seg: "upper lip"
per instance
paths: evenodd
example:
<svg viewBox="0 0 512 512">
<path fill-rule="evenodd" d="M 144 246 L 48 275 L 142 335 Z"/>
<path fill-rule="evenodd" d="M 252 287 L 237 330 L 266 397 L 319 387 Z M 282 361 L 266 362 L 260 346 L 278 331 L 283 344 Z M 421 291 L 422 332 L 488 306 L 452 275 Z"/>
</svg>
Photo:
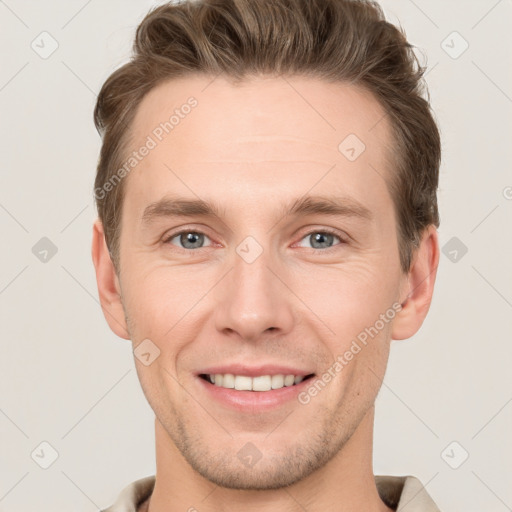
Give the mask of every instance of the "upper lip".
<svg viewBox="0 0 512 512">
<path fill-rule="evenodd" d="M 253 377 L 267 375 L 284 375 L 305 376 L 315 373 L 313 372 L 300 369 L 289 366 L 270 364 L 266 364 L 255 366 L 249 366 L 245 364 L 231 364 L 208 367 L 198 372 L 199 375 L 203 374 L 207 375 L 224 374 L 230 374 L 242 376 L 248 376 Z"/>
</svg>

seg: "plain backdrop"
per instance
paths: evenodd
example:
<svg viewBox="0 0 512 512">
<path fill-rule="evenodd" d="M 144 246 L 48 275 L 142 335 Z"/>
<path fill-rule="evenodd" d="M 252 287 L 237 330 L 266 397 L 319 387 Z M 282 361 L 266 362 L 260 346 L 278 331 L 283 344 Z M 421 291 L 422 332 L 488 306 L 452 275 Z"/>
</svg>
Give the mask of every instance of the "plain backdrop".
<svg viewBox="0 0 512 512">
<path fill-rule="evenodd" d="M 153 414 L 140 389 L 129 342 L 117 338 L 109 329 L 100 310 L 90 252 L 91 227 L 95 218 L 92 185 L 101 141 L 91 119 L 97 92 L 109 74 L 129 58 L 135 27 L 156 2 L 111 0 L 6 0 L 0 2 L 1 65 L 0 70 L 1 139 L 0 209 L 1 251 L 0 280 L 0 511 L 92 511 L 109 506 L 122 488 L 133 480 L 155 473 Z M 388 370 L 376 406 L 374 469 L 377 474 L 416 475 L 443 511 L 503 511 L 512 509 L 512 264 L 512 128 L 512 5 L 510 0 L 447 1 L 387 0 L 382 3 L 389 21 L 401 24 L 429 70 L 426 77 L 443 141 L 443 159 L 439 189 L 441 258 L 432 308 L 421 330 L 412 339 L 393 342 Z"/>
</svg>

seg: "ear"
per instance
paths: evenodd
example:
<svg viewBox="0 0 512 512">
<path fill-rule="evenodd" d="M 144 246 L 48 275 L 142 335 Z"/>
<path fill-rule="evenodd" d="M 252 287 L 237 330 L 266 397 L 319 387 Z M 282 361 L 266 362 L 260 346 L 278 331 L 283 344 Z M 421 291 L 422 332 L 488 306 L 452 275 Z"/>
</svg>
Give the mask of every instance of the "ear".
<svg viewBox="0 0 512 512">
<path fill-rule="evenodd" d="M 439 259 L 439 244 L 437 231 L 434 225 L 430 225 L 423 233 L 419 247 L 415 251 L 409 272 L 405 276 L 400 295 L 402 308 L 394 319 L 391 338 L 398 340 L 410 338 L 419 330 L 428 312 L 432 298 Z"/>
<path fill-rule="evenodd" d="M 103 227 L 101 222 L 98 218 L 93 225 L 92 252 L 92 257 L 95 269 L 98 292 L 103 313 L 112 331 L 121 338 L 130 339 L 127 327 L 121 299 L 121 291 L 119 281 L 106 244 Z"/>
</svg>

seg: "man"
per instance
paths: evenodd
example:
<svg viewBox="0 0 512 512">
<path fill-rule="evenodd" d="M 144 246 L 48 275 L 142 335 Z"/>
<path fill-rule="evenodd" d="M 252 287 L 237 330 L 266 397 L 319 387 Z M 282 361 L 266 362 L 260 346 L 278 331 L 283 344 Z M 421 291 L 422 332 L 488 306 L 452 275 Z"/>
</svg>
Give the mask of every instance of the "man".
<svg viewBox="0 0 512 512">
<path fill-rule="evenodd" d="M 422 72 L 402 32 L 386 22 L 377 3 L 342 0 L 207 0 L 160 6 L 149 13 L 137 29 L 134 58 L 108 78 L 98 98 L 94 119 L 103 139 L 95 186 L 99 217 L 94 226 L 92 252 L 102 307 L 112 331 L 133 343 L 136 369 L 145 395 L 155 414 L 156 474 L 128 485 L 108 511 L 342 511 L 439 510 L 415 477 L 374 476 L 372 466 L 374 402 L 384 377 L 391 340 L 411 337 L 420 327 L 430 307 L 439 256 L 437 230 L 439 223 L 436 195 L 440 157 L 439 134 L 428 104 L 420 95 Z"/>
</svg>

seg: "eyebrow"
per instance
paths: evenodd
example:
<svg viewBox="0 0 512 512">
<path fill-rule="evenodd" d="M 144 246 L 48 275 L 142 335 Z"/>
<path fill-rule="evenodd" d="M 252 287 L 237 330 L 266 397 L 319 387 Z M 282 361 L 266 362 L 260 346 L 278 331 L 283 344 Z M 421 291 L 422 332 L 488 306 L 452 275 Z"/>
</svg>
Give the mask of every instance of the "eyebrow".
<svg viewBox="0 0 512 512">
<path fill-rule="evenodd" d="M 304 216 L 318 214 L 336 216 L 354 217 L 369 221 L 374 218 L 373 212 L 355 199 L 348 197 L 320 196 L 305 196 L 294 200 L 281 208 L 281 216 Z M 215 202 L 208 202 L 201 199 L 187 199 L 179 197 L 171 197 L 167 196 L 145 207 L 142 217 L 142 223 L 147 225 L 160 218 L 175 217 L 221 217 L 222 208 Z"/>
</svg>

